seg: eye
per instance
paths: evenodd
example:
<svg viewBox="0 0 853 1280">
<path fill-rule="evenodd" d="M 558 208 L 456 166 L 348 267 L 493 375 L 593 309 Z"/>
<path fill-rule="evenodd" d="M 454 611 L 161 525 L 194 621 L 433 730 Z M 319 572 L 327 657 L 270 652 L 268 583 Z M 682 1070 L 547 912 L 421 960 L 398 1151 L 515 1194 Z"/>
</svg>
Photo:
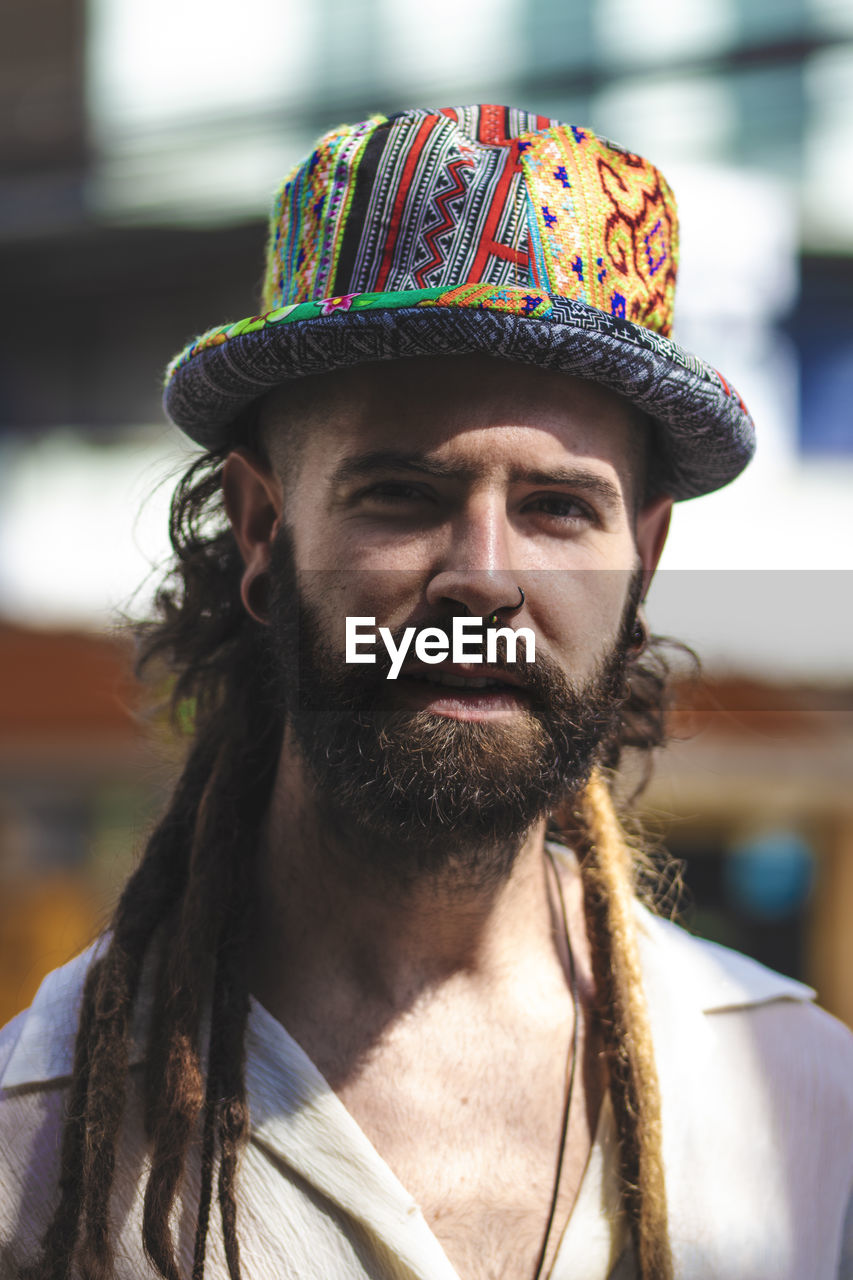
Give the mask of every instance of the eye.
<svg viewBox="0 0 853 1280">
<path fill-rule="evenodd" d="M 375 502 L 390 505 L 398 505 L 427 499 L 427 495 L 420 489 L 404 482 L 384 481 L 370 486 L 360 491 L 357 496 L 360 501 Z"/>
<path fill-rule="evenodd" d="M 589 505 L 579 499 L 567 495 L 550 494 L 539 496 L 532 500 L 528 506 L 548 517 L 564 522 L 574 522 L 597 523 L 597 518 L 595 513 Z"/>
</svg>

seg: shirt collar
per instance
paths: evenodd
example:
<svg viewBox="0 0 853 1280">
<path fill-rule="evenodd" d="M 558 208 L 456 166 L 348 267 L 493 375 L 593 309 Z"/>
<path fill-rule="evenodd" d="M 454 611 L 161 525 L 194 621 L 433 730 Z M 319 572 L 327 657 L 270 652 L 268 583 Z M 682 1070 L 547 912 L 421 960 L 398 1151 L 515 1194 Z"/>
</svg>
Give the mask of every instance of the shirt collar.
<svg viewBox="0 0 853 1280">
<path fill-rule="evenodd" d="M 72 1074 L 75 1038 L 86 975 L 90 965 L 105 953 L 108 937 L 103 935 L 98 941 L 63 966 L 49 973 L 41 984 L 30 1007 L 18 1016 L 19 1035 L 0 1080 L 3 1089 L 58 1081 Z M 129 1057 L 130 1066 L 142 1062 L 151 1005 L 150 966 L 146 966 L 133 1016 Z"/>
<path fill-rule="evenodd" d="M 755 1006 L 782 999 L 805 1000 L 816 998 L 814 990 L 726 947 L 692 937 L 679 927 L 636 904 L 641 964 L 652 1014 L 671 1009 L 673 1017 L 688 1010 L 708 1014 Z M 71 1075 L 76 1029 L 86 971 L 107 945 L 103 938 L 68 963 L 46 976 L 29 1009 L 19 1016 L 18 1037 L 0 1080 L 2 1089 L 58 1081 Z M 142 1062 L 152 1003 L 151 966 L 145 967 L 133 1018 L 129 1056 L 130 1066 Z M 250 1022 L 258 1020 L 260 1007 L 253 1001 Z"/>
<path fill-rule="evenodd" d="M 756 960 L 719 944 L 694 937 L 667 919 L 655 915 L 638 902 L 636 911 L 640 957 L 647 997 L 651 1007 L 663 1001 L 674 1010 L 689 1008 L 708 1015 L 757 1006 L 780 1000 L 808 1001 L 817 998 L 814 989 L 768 968 Z"/>
</svg>

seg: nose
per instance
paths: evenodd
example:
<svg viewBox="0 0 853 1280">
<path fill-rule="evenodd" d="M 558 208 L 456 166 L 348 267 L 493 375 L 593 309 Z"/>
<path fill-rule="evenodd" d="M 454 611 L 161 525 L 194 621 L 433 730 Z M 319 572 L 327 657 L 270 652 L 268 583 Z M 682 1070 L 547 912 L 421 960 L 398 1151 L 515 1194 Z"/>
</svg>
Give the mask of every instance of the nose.
<svg viewBox="0 0 853 1280">
<path fill-rule="evenodd" d="M 441 564 L 427 585 L 426 596 L 429 604 L 436 609 L 466 610 L 472 616 L 487 617 L 502 610 L 516 611 L 523 603 L 523 593 L 518 583 L 518 573 L 511 568 L 510 549 L 511 536 L 503 503 L 485 500 L 478 503 L 472 502 L 452 523 L 449 546 Z"/>
<path fill-rule="evenodd" d="M 514 613 L 524 604 L 523 590 L 517 582 L 518 575 L 508 572 L 449 570 L 436 575 L 429 584 L 426 595 L 430 606 L 458 611 L 460 607 L 472 616 L 487 617 L 505 610 Z"/>
</svg>

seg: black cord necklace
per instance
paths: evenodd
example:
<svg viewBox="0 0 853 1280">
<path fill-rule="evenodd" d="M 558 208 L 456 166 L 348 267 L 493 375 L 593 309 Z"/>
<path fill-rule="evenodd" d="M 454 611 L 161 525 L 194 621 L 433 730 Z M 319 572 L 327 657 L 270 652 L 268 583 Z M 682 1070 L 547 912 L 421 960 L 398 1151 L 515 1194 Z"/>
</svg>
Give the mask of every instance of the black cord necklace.
<svg viewBox="0 0 853 1280">
<path fill-rule="evenodd" d="M 573 1029 L 566 1069 L 566 1090 L 555 1179 L 548 1217 L 533 1280 L 540 1280 L 555 1217 L 557 1205 L 567 1138 L 579 1040 L 580 1005 L 578 995 L 576 970 L 569 932 L 567 912 L 562 887 L 553 854 L 546 848 L 545 852 L 553 870 L 566 941 L 573 1012 Z"/>
</svg>

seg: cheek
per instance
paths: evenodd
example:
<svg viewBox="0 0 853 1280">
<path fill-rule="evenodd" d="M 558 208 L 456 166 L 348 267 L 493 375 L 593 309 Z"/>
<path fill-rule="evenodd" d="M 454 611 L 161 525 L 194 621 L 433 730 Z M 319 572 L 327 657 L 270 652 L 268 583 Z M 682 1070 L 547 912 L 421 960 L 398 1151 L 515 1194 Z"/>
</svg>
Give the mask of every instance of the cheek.
<svg viewBox="0 0 853 1280">
<path fill-rule="evenodd" d="M 571 676 L 581 678 L 589 676 L 605 654 L 609 652 L 619 633 L 633 574 L 631 570 L 587 570 L 555 571 L 536 575 L 535 589 L 540 597 L 536 604 L 529 596 L 532 616 L 549 652 L 563 665 Z"/>
<path fill-rule="evenodd" d="M 305 599 L 323 628 L 323 634 L 334 652 L 344 653 L 346 641 L 346 621 L 347 617 L 375 619 L 375 627 L 386 626 L 392 630 L 410 622 L 423 595 L 423 575 L 418 572 L 394 569 L 345 568 L 302 570 L 299 574 L 300 587 Z"/>
</svg>

